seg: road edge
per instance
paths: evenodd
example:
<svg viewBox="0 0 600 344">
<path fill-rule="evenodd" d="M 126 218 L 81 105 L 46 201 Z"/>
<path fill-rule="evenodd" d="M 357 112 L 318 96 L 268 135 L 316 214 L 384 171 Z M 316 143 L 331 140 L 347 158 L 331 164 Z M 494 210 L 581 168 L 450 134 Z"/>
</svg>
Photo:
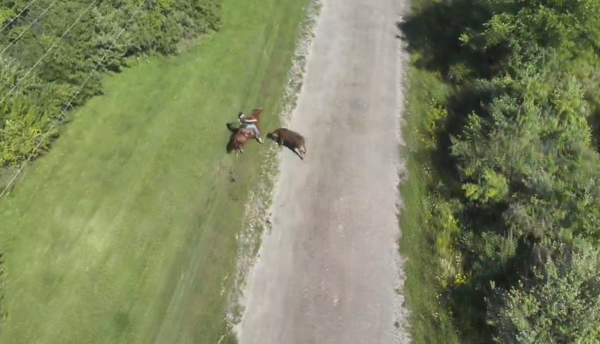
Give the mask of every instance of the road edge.
<svg viewBox="0 0 600 344">
<path fill-rule="evenodd" d="M 407 127 L 406 117 L 408 114 L 408 92 L 410 85 L 410 54 L 406 47 L 403 39 L 402 34 L 399 30 L 395 33 L 397 41 L 398 71 L 397 125 L 397 135 L 398 153 L 396 167 L 396 223 L 398 230 L 395 240 L 394 245 L 396 253 L 394 257 L 396 268 L 396 281 L 400 283 L 395 289 L 395 312 L 396 321 L 395 326 L 397 331 L 396 336 L 396 340 L 401 343 L 412 343 L 411 328 L 411 312 L 406 303 L 406 293 L 405 286 L 407 278 L 407 274 L 405 268 L 406 262 L 409 258 L 408 255 L 403 254 L 401 245 L 402 235 L 401 219 L 402 213 L 405 209 L 405 205 L 401 190 L 401 186 L 408 181 L 409 175 L 406 158 L 403 153 L 407 146 L 407 142 L 403 136 Z M 412 2 L 411 0 L 400 0 L 398 3 L 396 28 L 400 23 L 404 22 L 404 18 L 410 14 Z"/>
</svg>

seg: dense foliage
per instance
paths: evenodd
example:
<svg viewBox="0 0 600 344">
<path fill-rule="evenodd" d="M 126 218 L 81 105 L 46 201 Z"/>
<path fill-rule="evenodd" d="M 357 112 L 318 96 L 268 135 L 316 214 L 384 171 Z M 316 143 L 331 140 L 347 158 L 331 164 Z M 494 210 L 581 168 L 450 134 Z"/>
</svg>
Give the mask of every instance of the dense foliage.
<svg viewBox="0 0 600 344">
<path fill-rule="evenodd" d="M 117 72 L 127 65 L 129 58 L 145 54 L 172 54 L 177 52 L 180 42 L 185 39 L 191 39 L 218 29 L 220 22 L 220 0 L 73 0 L 61 1 L 45 0 L 35 1 L 28 8 L 29 0 L 0 0 L 0 25 L 5 28 L 0 34 L 0 98 L 4 100 L 0 104 L 0 167 L 18 164 L 33 152 L 44 134 L 56 120 L 62 118 L 65 111 L 80 105 L 92 96 L 102 93 L 101 74 L 108 71 Z M 40 151 L 48 147 L 50 140 L 45 140 Z"/>
<path fill-rule="evenodd" d="M 433 101 L 427 113 L 424 138 L 433 170 L 427 205 L 427 233 L 434 237 L 444 304 L 464 342 L 535 343 L 600 343 L 600 156 L 597 145 L 598 133 L 600 70 L 600 0 L 564 1 L 552 0 L 444 0 L 420 7 L 403 28 L 411 48 L 420 58 L 416 66 L 435 71 L 450 90 L 449 96 L 430 94 Z"/>
</svg>

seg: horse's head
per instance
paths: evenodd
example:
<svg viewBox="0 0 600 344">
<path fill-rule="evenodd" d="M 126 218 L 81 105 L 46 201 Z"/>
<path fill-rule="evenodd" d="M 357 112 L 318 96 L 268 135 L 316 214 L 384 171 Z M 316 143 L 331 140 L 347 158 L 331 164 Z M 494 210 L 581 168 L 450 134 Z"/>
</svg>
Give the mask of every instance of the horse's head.
<svg viewBox="0 0 600 344">
<path fill-rule="evenodd" d="M 262 106 L 261 108 L 257 108 L 252 111 L 252 118 L 256 119 L 258 121 L 254 124 L 257 126 L 258 130 L 262 132 L 260 125 L 260 117 L 262 113 L 263 109 Z"/>
<path fill-rule="evenodd" d="M 252 113 L 252 117 L 257 119 L 258 120 L 259 120 L 261 113 L 262 115 L 263 108 L 255 108 L 257 109 L 253 109 Z"/>
</svg>

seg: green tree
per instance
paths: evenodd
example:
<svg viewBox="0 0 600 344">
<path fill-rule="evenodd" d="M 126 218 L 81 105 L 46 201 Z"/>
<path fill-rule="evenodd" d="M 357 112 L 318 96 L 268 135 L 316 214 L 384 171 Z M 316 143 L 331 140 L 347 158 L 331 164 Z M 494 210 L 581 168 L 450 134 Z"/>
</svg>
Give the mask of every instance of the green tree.
<svg viewBox="0 0 600 344">
<path fill-rule="evenodd" d="M 495 290 L 495 297 L 501 300 L 499 304 L 490 303 L 489 312 L 489 322 L 495 327 L 497 334 L 494 339 L 499 343 L 546 344 L 568 343 L 587 344 L 600 343 L 600 263 L 598 251 L 587 242 L 580 242 L 573 250 L 560 243 L 562 248 L 556 258 L 548 258 L 545 263 L 536 269 L 533 277 L 522 281 L 512 290 Z"/>
<path fill-rule="evenodd" d="M 111 0 L 98 2 L 75 0 L 59 1 L 41 0 L 35 2 L 0 34 L 0 51 L 5 50 L 0 59 L 0 91 L 6 99 L 0 105 L 0 167 L 18 164 L 33 152 L 43 134 L 67 110 L 80 106 L 89 98 L 102 92 L 101 74 L 108 71 L 117 72 L 126 66 L 129 58 L 147 54 L 176 54 L 182 40 L 191 39 L 218 29 L 220 22 L 220 0 Z M 0 0 L 0 22 L 7 23 L 27 5 L 29 1 Z M 49 142 L 43 142 L 42 152 L 49 147 Z M 80 22 L 74 22 L 82 14 Z M 70 31 L 62 37 L 72 24 Z M 23 78 L 30 69 L 30 74 Z"/>
</svg>

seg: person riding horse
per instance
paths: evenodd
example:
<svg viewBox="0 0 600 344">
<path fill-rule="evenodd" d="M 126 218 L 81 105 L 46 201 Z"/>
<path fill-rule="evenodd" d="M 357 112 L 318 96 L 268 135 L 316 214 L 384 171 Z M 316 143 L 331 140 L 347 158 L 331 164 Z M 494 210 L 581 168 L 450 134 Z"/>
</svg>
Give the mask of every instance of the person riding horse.
<svg viewBox="0 0 600 344">
<path fill-rule="evenodd" d="M 252 130 L 257 141 L 261 144 L 263 143 L 261 138 L 260 137 L 260 133 L 257 127 L 254 123 L 258 121 L 258 120 L 252 117 L 246 117 L 246 115 L 242 112 L 240 112 L 238 116 L 238 120 L 242 126 L 243 127 Z"/>
</svg>

